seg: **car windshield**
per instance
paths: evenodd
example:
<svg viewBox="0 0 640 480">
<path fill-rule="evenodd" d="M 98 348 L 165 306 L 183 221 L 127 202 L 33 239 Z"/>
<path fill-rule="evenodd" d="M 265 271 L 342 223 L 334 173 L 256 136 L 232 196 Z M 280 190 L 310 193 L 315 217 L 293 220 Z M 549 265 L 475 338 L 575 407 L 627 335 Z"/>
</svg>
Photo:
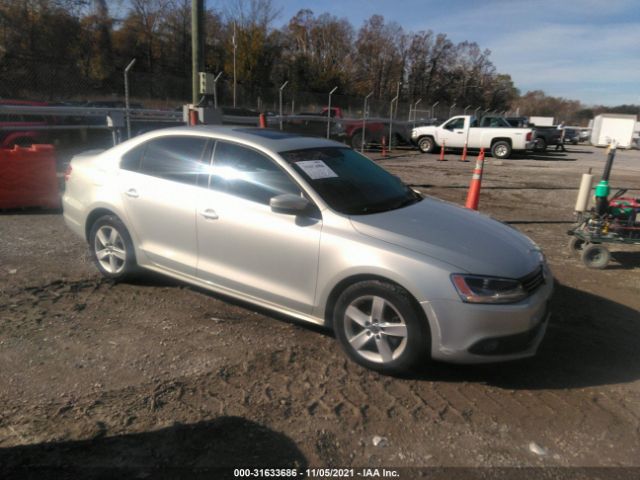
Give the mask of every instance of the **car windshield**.
<svg viewBox="0 0 640 480">
<path fill-rule="evenodd" d="M 300 173 L 331 208 L 340 213 L 351 215 L 363 215 L 377 213 L 400 208 L 420 201 L 422 197 L 395 177 L 369 159 L 349 148 L 331 147 L 327 148 L 317 148 L 282 152 L 279 154 Z"/>
</svg>

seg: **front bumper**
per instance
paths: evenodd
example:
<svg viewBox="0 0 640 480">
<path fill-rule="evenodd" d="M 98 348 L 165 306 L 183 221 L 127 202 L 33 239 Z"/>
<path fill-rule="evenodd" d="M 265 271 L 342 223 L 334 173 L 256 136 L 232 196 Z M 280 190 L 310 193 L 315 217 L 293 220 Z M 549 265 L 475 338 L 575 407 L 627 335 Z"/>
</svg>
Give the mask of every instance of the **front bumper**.
<svg viewBox="0 0 640 480">
<path fill-rule="evenodd" d="M 523 301 L 516 304 L 491 305 L 487 304 L 472 304 L 454 300 L 438 300 L 421 304 L 429 320 L 432 336 L 431 354 L 433 359 L 456 363 L 483 363 L 513 360 L 534 356 L 544 336 L 549 317 L 548 302 L 553 290 L 553 280 L 549 274 L 544 285 L 538 288 L 535 293 Z"/>
</svg>

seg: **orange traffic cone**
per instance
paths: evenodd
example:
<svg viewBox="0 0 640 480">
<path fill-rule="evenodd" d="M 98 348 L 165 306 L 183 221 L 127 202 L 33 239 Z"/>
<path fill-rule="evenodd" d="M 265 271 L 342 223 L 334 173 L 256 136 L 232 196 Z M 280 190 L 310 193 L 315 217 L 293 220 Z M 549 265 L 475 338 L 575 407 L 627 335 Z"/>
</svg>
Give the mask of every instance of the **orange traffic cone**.
<svg viewBox="0 0 640 480">
<path fill-rule="evenodd" d="M 445 156 L 445 142 L 443 141 L 441 148 L 440 155 L 438 161 L 446 161 Z"/>
<path fill-rule="evenodd" d="M 467 142 L 465 141 L 463 150 L 462 155 L 462 156 L 459 161 L 463 162 L 467 162 L 469 161 L 467 158 Z"/>
<path fill-rule="evenodd" d="M 264 113 L 260 113 L 259 116 L 259 128 L 265 128 L 267 127 L 266 122 L 266 118 Z"/>
<path fill-rule="evenodd" d="M 483 171 L 485 152 L 483 147 L 478 156 L 469 189 L 465 207 L 470 209 L 477 210 L 479 203 L 479 198 Z"/>
</svg>

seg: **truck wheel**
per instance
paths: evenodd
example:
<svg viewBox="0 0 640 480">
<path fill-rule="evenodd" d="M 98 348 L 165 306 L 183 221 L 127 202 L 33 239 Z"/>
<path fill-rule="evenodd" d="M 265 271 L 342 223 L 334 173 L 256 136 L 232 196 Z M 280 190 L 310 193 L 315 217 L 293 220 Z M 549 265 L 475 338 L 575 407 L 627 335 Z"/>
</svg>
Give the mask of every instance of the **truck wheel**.
<svg viewBox="0 0 640 480">
<path fill-rule="evenodd" d="M 534 151 L 539 152 L 543 152 L 546 150 L 547 146 L 546 142 L 544 138 L 539 137 L 534 140 Z"/>
<path fill-rule="evenodd" d="M 506 159 L 510 157 L 511 153 L 511 147 L 509 143 L 505 141 L 496 141 L 491 147 L 491 153 L 494 158 L 501 159 Z"/>
<path fill-rule="evenodd" d="M 362 137 L 363 139 L 362 131 L 358 131 L 352 135 L 350 142 L 351 146 L 354 150 L 359 150 L 362 146 Z M 364 138 L 364 143 L 365 149 L 370 141 L 367 135 Z"/>
<path fill-rule="evenodd" d="M 435 144 L 432 138 L 430 137 L 421 137 L 418 142 L 418 146 L 421 152 L 424 153 L 430 153 L 434 150 Z"/>
<path fill-rule="evenodd" d="M 604 269 L 608 264 L 610 260 L 610 253 L 608 249 L 601 245 L 597 244 L 589 244 L 583 248 L 581 257 L 583 262 L 587 267 L 595 269 Z"/>
</svg>

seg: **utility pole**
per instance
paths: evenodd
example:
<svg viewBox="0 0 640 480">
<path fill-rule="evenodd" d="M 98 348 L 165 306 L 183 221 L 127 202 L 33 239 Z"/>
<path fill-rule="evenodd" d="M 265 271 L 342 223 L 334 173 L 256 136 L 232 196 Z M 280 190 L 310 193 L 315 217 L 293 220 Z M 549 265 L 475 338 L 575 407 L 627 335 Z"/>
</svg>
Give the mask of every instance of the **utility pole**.
<svg viewBox="0 0 640 480">
<path fill-rule="evenodd" d="M 199 72 L 203 70 L 204 30 L 203 26 L 204 22 L 204 0 L 192 0 L 192 16 L 191 20 L 192 46 L 192 104 L 196 105 L 199 101 Z"/>
</svg>

